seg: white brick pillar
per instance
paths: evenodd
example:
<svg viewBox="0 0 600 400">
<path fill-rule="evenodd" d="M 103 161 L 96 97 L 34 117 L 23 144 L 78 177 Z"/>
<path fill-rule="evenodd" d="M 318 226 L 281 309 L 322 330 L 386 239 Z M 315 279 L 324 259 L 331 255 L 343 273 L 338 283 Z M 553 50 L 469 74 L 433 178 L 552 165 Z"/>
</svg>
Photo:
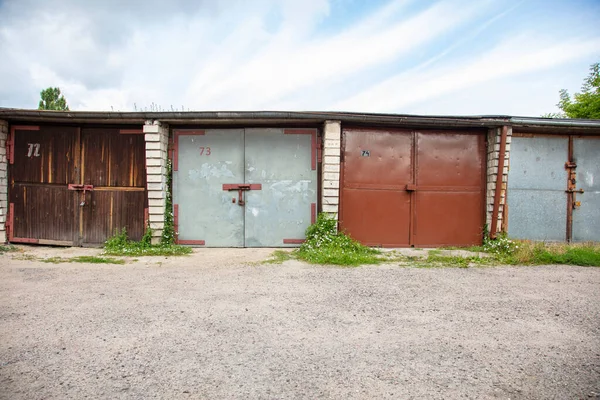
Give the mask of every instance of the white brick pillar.
<svg viewBox="0 0 600 400">
<path fill-rule="evenodd" d="M 494 128 L 489 130 L 488 135 L 487 161 L 486 200 L 486 223 L 491 231 L 491 226 L 495 194 L 496 188 L 497 174 L 502 172 L 502 181 L 500 202 L 500 206 L 498 211 L 497 228 L 497 232 L 506 232 L 506 227 L 504 224 L 504 212 L 506 205 L 506 199 L 508 176 L 509 164 L 510 146 L 512 134 L 512 127 L 507 127 L 507 133 L 504 166 L 500 170 L 499 160 L 501 137 L 502 128 Z"/>
<path fill-rule="evenodd" d="M 167 151 L 169 130 L 167 124 L 162 124 L 158 121 L 147 121 L 142 130 L 145 134 L 146 156 L 146 163 L 148 202 L 148 212 L 149 226 L 152 230 L 152 243 L 157 245 L 160 241 L 164 225 L 165 213 L 166 195 Z"/>
<path fill-rule="evenodd" d="M 341 143 L 341 121 L 325 121 L 323 129 L 323 149 L 322 170 L 321 185 L 322 195 L 321 200 L 322 212 L 326 213 L 338 220 L 340 184 L 340 165 Z"/>
<path fill-rule="evenodd" d="M 7 238 L 6 233 L 6 221 L 8 206 L 8 199 L 7 195 L 8 189 L 7 171 L 8 167 L 6 150 L 6 146 L 8 135 L 8 124 L 5 120 L 0 120 L 0 243 L 5 243 Z"/>
</svg>

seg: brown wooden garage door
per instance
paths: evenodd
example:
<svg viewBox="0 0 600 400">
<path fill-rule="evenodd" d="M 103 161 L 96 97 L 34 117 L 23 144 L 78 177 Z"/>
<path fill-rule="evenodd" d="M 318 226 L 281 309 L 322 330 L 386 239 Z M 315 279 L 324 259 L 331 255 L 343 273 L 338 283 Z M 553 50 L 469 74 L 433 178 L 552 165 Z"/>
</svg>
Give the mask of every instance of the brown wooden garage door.
<svg viewBox="0 0 600 400">
<path fill-rule="evenodd" d="M 390 247 L 404 247 L 465 246 L 481 244 L 484 220 L 485 144 L 485 134 L 478 132 L 391 130 L 348 129 L 343 131 L 342 176 L 340 227 L 354 238 L 367 245 Z"/>
<path fill-rule="evenodd" d="M 126 228 L 131 238 L 138 239 L 143 235 L 145 207 L 145 167 L 144 138 L 140 131 L 132 130 L 85 128 L 62 126 L 12 126 L 10 139 L 9 238 L 11 242 L 69 245 L 99 245 L 118 230 Z"/>
</svg>

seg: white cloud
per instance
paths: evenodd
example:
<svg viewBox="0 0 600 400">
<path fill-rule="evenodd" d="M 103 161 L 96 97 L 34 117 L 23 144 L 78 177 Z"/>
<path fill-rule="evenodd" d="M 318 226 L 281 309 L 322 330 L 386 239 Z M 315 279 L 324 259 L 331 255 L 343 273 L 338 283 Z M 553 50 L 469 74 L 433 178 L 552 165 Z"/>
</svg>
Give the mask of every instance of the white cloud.
<svg viewBox="0 0 600 400">
<path fill-rule="evenodd" d="M 448 66 L 443 63 L 435 64 L 429 68 L 419 69 L 397 75 L 335 105 L 333 109 L 391 112 L 399 112 L 404 107 L 479 84 L 535 71 L 542 71 L 589 55 L 600 51 L 600 38 L 587 40 L 565 40 L 556 44 L 532 39 L 532 35 L 525 34 L 506 41 L 482 55 L 473 55 L 462 61 Z"/>
<path fill-rule="evenodd" d="M 415 0 L 390 0 L 380 8 L 347 24 L 336 19 L 336 6 L 353 4 L 345 0 L 235 0 L 213 1 L 176 0 L 169 2 L 155 0 L 122 2 L 114 0 L 81 2 L 74 0 L 10 0 L 0 4 L 0 78 L 0 106 L 35 107 L 40 89 L 50 86 L 60 86 L 74 110 L 132 110 L 135 104 L 139 110 L 157 102 L 163 109 L 244 110 L 269 109 L 330 109 L 383 112 L 437 112 L 430 107 L 437 103 L 441 109 L 455 110 L 443 100 L 467 91 L 485 93 L 485 88 L 541 71 L 553 71 L 576 60 L 590 60 L 590 54 L 600 54 L 599 34 L 575 37 L 547 31 L 532 35 L 512 30 L 491 37 L 482 36 L 503 20 L 503 30 L 515 7 L 501 10 L 490 0 L 476 2 L 445 0 L 424 4 Z M 489 49 L 480 53 L 463 51 L 472 43 L 483 39 L 490 41 Z M 463 103 L 463 113 L 481 109 L 481 101 L 474 99 Z M 521 115 L 535 110 L 523 101 Z M 337 24 L 335 29 L 321 30 L 332 22 Z M 580 80 L 585 74 L 585 69 L 576 71 Z M 499 109 L 506 103 L 495 102 Z"/>
</svg>

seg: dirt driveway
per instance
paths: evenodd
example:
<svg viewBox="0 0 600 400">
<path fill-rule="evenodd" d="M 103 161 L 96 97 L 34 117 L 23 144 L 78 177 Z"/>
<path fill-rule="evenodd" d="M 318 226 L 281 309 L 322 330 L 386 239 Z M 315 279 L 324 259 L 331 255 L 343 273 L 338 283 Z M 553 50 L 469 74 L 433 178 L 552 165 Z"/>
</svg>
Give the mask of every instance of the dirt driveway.
<svg viewBox="0 0 600 400">
<path fill-rule="evenodd" d="M 50 264 L 15 257 L 12 252 L 0 256 L 0 399 L 158 398 L 207 399 L 358 398 L 598 398 L 600 391 L 600 269 L 560 266 L 416 269 L 391 265 L 350 268 L 312 266 L 289 260 L 281 265 L 252 264 L 271 253 L 265 249 L 216 250 L 204 248 L 190 257 L 141 259 L 124 265 Z M 61 250 L 64 258 L 90 250 Z M 37 249 L 38 256 L 58 250 Z"/>
</svg>

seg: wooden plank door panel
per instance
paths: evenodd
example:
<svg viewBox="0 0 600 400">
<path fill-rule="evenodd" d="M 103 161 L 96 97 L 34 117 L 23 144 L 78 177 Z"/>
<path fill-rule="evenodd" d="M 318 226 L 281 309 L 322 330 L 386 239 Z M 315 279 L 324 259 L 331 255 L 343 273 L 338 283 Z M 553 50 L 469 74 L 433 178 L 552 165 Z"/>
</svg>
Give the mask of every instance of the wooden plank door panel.
<svg viewBox="0 0 600 400">
<path fill-rule="evenodd" d="M 81 145 L 81 184 L 94 186 L 92 191 L 79 191 L 80 201 L 85 202 L 81 208 L 81 222 L 79 228 L 83 245 L 100 245 L 109 237 L 125 228 L 130 239 L 139 240 L 144 235 L 146 199 L 145 143 L 143 134 L 124 134 L 115 128 L 83 128 L 82 132 Z"/>
<path fill-rule="evenodd" d="M 74 193 L 68 190 L 68 184 L 74 181 L 76 172 L 76 161 L 78 149 L 78 128 L 72 127 L 37 126 L 13 126 L 11 132 L 14 148 L 10 171 L 10 213 L 11 217 L 9 234 L 11 242 L 21 242 L 72 245 L 77 237 L 75 218 L 75 202 Z"/>
</svg>

